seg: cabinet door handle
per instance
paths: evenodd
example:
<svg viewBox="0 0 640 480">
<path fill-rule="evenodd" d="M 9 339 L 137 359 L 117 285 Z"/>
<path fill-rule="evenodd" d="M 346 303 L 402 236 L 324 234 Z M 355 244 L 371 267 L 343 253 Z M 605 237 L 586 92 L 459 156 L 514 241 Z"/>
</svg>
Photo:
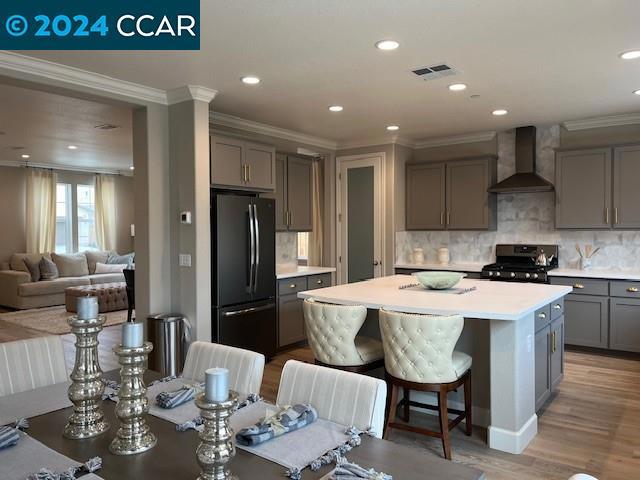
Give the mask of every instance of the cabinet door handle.
<svg viewBox="0 0 640 480">
<path fill-rule="evenodd" d="M 633 293 L 637 293 L 639 291 L 637 287 L 629 287 L 628 289 L 627 287 L 627 292 Z"/>
<path fill-rule="evenodd" d="M 440 224 L 444 226 L 444 220 L 445 212 L 443 211 L 441 211 L 440 218 Z"/>
<path fill-rule="evenodd" d="M 556 310 L 560 310 L 561 309 L 561 305 L 559 304 L 554 304 L 552 308 Z"/>
<path fill-rule="evenodd" d="M 552 334 L 552 345 L 551 352 L 554 353 L 556 352 L 557 348 L 557 338 L 556 331 L 553 331 Z"/>
<path fill-rule="evenodd" d="M 248 182 L 251 182 L 251 165 L 249 164 L 247 165 L 248 175 Z"/>
<path fill-rule="evenodd" d="M 609 209 L 607 206 L 605 209 L 605 223 L 608 224 L 609 224 Z"/>
<path fill-rule="evenodd" d="M 450 223 L 450 211 L 447 211 L 446 218 L 447 216 L 446 220 L 446 224 L 449 225 L 450 225 L 451 221 Z"/>
<path fill-rule="evenodd" d="M 573 285 L 573 288 L 578 289 L 583 289 L 585 288 L 583 284 L 577 283 Z"/>
<path fill-rule="evenodd" d="M 614 224 L 618 224 L 618 208 L 616 207 L 614 207 Z"/>
<path fill-rule="evenodd" d="M 538 314 L 538 317 L 542 319 L 545 319 L 547 317 L 546 313 L 542 312 Z"/>
</svg>

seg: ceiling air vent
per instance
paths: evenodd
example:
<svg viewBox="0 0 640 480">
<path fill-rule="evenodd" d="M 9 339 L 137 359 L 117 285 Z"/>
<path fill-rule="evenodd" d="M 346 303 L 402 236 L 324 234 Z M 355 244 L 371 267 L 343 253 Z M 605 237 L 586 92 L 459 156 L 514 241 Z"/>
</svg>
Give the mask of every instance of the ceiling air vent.
<svg viewBox="0 0 640 480">
<path fill-rule="evenodd" d="M 102 124 L 94 126 L 94 128 L 102 130 L 111 130 L 120 128 L 120 126 L 112 124 L 104 123 L 106 124 Z"/>
<path fill-rule="evenodd" d="M 437 64 L 425 67 L 422 67 L 412 70 L 413 74 L 426 81 L 427 81 L 443 77 L 455 75 L 459 73 L 456 69 L 449 65 L 442 63 Z"/>
</svg>

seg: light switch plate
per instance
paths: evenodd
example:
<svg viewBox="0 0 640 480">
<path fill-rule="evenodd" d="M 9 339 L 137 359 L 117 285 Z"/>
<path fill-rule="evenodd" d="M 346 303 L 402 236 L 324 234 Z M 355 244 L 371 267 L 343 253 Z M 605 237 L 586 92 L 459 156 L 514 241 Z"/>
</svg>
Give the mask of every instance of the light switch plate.
<svg viewBox="0 0 640 480">
<path fill-rule="evenodd" d="M 182 224 L 189 224 L 189 226 L 192 222 L 192 216 L 191 211 L 182 211 L 180 215 L 180 219 Z"/>
<path fill-rule="evenodd" d="M 192 267 L 191 256 L 190 254 L 179 254 L 179 266 L 186 267 Z"/>
</svg>

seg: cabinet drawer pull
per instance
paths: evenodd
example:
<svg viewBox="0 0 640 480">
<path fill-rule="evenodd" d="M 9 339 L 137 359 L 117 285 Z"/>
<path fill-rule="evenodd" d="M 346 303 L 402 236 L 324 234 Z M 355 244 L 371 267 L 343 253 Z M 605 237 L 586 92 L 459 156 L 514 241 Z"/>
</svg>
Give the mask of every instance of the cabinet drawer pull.
<svg viewBox="0 0 640 480">
<path fill-rule="evenodd" d="M 583 284 L 577 283 L 573 285 L 573 288 L 578 289 L 583 289 L 585 288 Z"/>
<path fill-rule="evenodd" d="M 627 292 L 633 293 L 637 293 L 639 291 L 637 287 L 629 287 L 628 289 L 627 287 Z"/>
<path fill-rule="evenodd" d="M 323 284 L 323 280 L 318 280 L 315 282 L 319 285 Z"/>
<path fill-rule="evenodd" d="M 538 317 L 542 319 L 545 319 L 547 317 L 546 313 L 542 312 L 538 314 Z"/>
<path fill-rule="evenodd" d="M 554 353 L 557 351 L 557 338 L 556 331 L 553 331 L 552 334 L 552 345 L 551 352 Z"/>
<path fill-rule="evenodd" d="M 290 283 L 289 288 L 293 288 L 292 289 L 296 288 L 297 285 L 295 284 L 291 284 Z"/>
<path fill-rule="evenodd" d="M 553 304 L 553 309 L 558 310 L 560 310 L 562 308 L 560 304 L 555 304 L 554 306 Z"/>
</svg>

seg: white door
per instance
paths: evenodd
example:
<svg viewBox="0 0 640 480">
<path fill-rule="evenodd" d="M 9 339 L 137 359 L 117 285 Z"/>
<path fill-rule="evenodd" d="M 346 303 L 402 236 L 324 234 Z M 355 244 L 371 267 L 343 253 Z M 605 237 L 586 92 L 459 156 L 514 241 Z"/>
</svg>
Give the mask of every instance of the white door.
<svg viewBox="0 0 640 480">
<path fill-rule="evenodd" d="M 369 154 L 337 158 L 337 194 L 338 277 L 340 283 L 350 283 L 383 276 L 384 249 L 383 194 L 383 174 L 384 154 Z"/>
</svg>

